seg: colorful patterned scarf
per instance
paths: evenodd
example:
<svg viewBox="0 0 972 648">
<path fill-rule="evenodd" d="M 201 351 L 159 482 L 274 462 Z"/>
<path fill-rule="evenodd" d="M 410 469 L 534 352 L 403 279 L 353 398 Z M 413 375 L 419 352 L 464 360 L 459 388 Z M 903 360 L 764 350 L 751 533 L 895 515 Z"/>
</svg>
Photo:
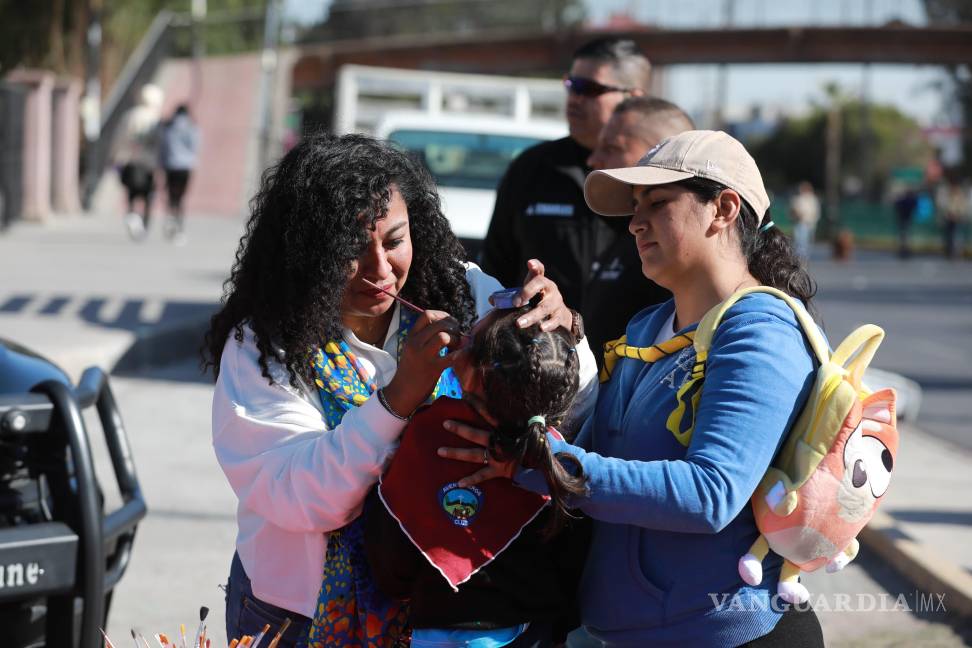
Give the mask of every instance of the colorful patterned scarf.
<svg viewBox="0 0 972 648">
<path fill-rule="evenodd" d="M 403 603 L 384 596 L 374 584 L 364 552 L 364 513 L 344 527 L 329 534 L 321 588 L 308 639 L 310 648 L 388 648 L 398 645 L 407 645 L 407 609 Z M 378 386 L 343 339 L 326 343 L 314 359 L 316 382 L 328 427 L 332 429 L 338 425 L 347 411 L 366 402 Z M 450 368 L 441 375 L 429 401 L 442 396 L 461 397 L 461 388 L 458 380 Z M 401 357 L 405 339 L 417 318 L 416 313 L 400 308 L 399 329 L 397 335 L 397 358 Z"/>
</svg>

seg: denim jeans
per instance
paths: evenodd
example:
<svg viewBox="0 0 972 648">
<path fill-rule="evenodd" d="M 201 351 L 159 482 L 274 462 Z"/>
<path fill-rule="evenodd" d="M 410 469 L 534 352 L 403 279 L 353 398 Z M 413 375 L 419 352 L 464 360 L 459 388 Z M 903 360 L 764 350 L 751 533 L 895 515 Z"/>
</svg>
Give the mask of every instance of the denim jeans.
<svg viewBox="0 0 972 648">
<path fill-rule="evenodd" d="M 244 570 L 238 554 L 234 554 L 226 590 L 226 628 L 228 641 L 247 635 L 256 635 L 269 623 L 271 628 L 267 635 L 256 648 L 266 648 L 287 617 L 291 619 L 291 624 L 278 644 L 278 648 L 302 648 L 306 646 L 311 620 L 295 612 L 283 609 L 257 599 L 253 594 L 250 581 Z"/>
<path fill-rule="evenodd" d="M 809 260 L 811 252 L 816 225 L 812 224 L 798 222 L 793 225 L 793 242 L 796 253 L 805 261 Z"/>
</svg>

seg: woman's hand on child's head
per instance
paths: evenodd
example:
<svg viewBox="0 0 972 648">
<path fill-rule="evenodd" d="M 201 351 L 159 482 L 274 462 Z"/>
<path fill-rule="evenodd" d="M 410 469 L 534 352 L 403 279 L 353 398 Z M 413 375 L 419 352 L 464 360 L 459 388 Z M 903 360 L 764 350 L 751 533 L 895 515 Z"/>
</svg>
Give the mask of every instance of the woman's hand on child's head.
<svg viewBox="0 0 972 648">
<path fill-rule="evenodd" d="M 482 465 L 479 470 L 462 479 L 457 483 L 461 488 L 479 484 L 485 481 L 499 477 L 511 478 L 515 473 L 518 464 L 514 461 L 499 461 L 492 457 L 488 450 L 489 441 L 491 432 L 458 421 L 446 420 L 443 425 L 445 429 L 468 441 L 475 443 L 481 447 L 467 448 L 452 448 L 442 447 L 437 451 L 440 457 Z"/>
<path fill-rule="evenodd" d="M 543 331 L 550 331 L 562 326 L 570 331 L 573 321 L 573 315 L 564 303 L 563 298 L 556 284 L 544 275 L 545 270 L 543 264 L 538 259 L 532 259 L 527 262 L 528 270 L 520 296 L 520 304 L 526 304 L 537 295 L 541 296 L 539 303 L 530 311 L 517 320 L 517 325 L 522 329 L 538 323 Z"/>
</svg>

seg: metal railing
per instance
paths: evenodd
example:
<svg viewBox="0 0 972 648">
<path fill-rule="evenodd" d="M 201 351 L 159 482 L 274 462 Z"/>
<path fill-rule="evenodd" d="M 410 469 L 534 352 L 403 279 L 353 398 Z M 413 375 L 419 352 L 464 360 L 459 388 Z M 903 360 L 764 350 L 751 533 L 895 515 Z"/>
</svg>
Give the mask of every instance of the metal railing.
<svg viewBox="0 0 972 648">
<path fill-rule="evenodd" d="M 128 59 L 102 106 L 99 138 L 85 143 L 84 158 L 84 179 L 82 189 L 82 205 L 88 209 L 101 176 L 110 164 L 110 152 L 114 139 L 126 113 L 134 104 L 137 90 L 154 77 L 159 67 L 168 54 L 172 39 L 173 27 L 177 21 L 177 15 L 165 9 L 157 14 L 146 33 L 133 53 Z"/>
</svg>

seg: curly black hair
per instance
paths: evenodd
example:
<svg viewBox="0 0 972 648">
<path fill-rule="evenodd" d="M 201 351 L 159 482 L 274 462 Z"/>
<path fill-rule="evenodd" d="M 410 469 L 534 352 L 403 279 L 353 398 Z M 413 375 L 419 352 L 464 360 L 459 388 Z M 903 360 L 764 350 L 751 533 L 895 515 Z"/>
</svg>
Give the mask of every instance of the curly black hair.
<svg viewBox="0 0 972 648">
<path fill-rule="evenodd" d="M 223 349 L 231 333 L 237 342 L 243 342 L 245 325 L 254 332 L 263 376 L 273 383 L 266 363 L 269 357 L 286 363 L 291 385 L 298 386 L 298 376 L 312 382 L 312 356 L 325 341 L 342 336 L 341 301 L 354 264 L 368 242 L 368 232 L 387 211 L 392 184 L 397 187 L 407 207 L 413 251 L 411 267 L 402 295 L 420 306 L 449 312 L 465 330 L 475 319 L 474 303 L 465 276 L 465 253 L 443 214 L 433 178 L 421 164 L 389 143 L 361 135 L 336 136 L 322 133 L 307 136 L 263 175 L 259 191 L 251 201 L 251 215 L 238 248 L 231 274 L 225 285 L 220 310 L 212 317 L 203 348 L 203 365 L 218 377 Z"/>
</svg>

